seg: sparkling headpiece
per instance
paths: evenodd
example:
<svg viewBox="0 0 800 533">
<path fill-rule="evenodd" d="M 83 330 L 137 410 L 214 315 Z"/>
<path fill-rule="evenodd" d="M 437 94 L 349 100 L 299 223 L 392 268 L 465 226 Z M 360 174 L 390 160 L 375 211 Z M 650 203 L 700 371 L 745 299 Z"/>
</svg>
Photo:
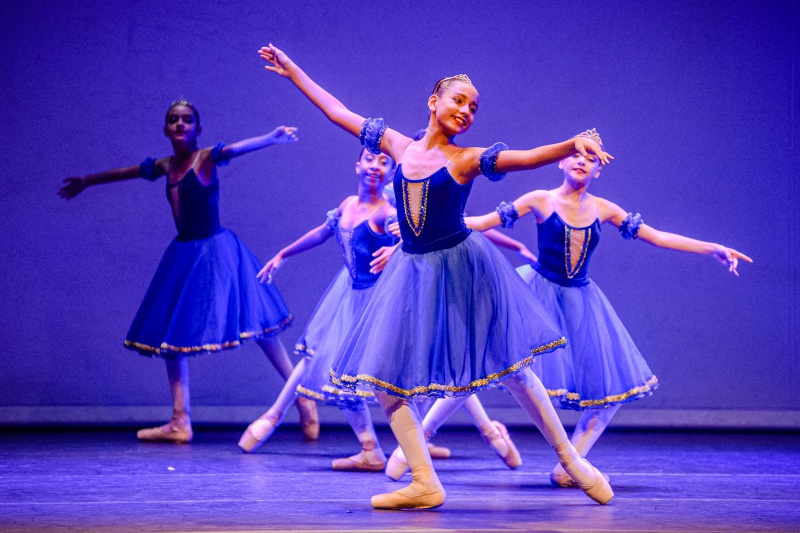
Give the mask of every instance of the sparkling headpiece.
<svg viewBox="0 0 800 533">
<path fill-rule="evenodd" d="M 183 97 L 180 98 L 175 100 L 169 106 L 171 110 L 171 108 L 179 105 L 187 107 L 194 109 L 194 105 Z"/>
<path fill-rule="evenodd" d="M 602 147 L 603 144 L 601 138 L 597 132 L 595 128 L 593 128 L 578 134 L 577 137 L 584 137 L 592 140 L 598 144 Z"/>
<path fill-rule="evenodd" d="M 434 95 L 445 82 L 457 80 L 458 81 L 463 81 L 472 85 L 470 78 L 465 74 L 458 74 L 458 75 L 447 77 L 439 81 L 436 85 L 433 91 Z"/>
</svg>

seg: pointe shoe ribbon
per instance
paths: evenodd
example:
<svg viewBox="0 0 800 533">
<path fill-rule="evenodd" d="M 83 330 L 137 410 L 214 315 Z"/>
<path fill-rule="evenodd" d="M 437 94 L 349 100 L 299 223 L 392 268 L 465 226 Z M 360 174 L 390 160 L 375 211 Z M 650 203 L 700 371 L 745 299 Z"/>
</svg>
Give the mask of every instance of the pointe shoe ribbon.
<svg viewBox="0 0 800 533">
<path fill-rule="evenodd" d="M 136 432 L 139 440 L 151 442 L 166 442 L 182 444 L 191 442 L 193 438 L 193 433 L 191 427 L 183 428 L 169 423 L 158 427 L 142 429 Z"/>
<path fill-rule="evenodd" d="M 276 424 L 268 418 L 260 418 L 250 424 L 239 440 L 238 445 L 245 453 L 251 453 L 255 451 L 269 438 L 276 428 Z"/>
<path fill-rule="evenodd" d="M 564 469 L 575 481 L 578 487 L 582 489 L 586 495 L 595 501 L 603 505 L 612 499 L 614 495 L 613 491 L 609 483 L 600 472 L 585 459 L 580 456 L 571 444 L 568 442 L 554 446 L 561 465 Z"/>
<path fill-rule="evenodd" d="M 518 468 L 522 463 L 521 455 L 511 439 L 507 429 L 505 425 L 497 421 L 492 421 L 491 424 L 496 430 L 493 436 L 487 436 L 482 431 L 481 435 L 485 442 L 491 446 L 497 454 L 510 469 Z M 503 453 L 503 446 L 505 449 L 505 453 Z"/>
</svg>

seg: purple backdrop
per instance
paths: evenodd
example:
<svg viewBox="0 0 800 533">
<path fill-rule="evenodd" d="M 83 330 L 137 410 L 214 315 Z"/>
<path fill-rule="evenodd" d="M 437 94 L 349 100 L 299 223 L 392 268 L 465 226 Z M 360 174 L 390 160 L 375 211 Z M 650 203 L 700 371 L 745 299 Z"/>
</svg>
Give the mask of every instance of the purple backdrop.
<svg viewBox="0 0 800 533">
<path fill-rule="evenodd" d="M 93 188 L 67 203 L 55 195 L 61 179 L 169 154 L 171 148 L 161 132 L 166 106 L 183 95 L 201 109 L 204 146 L 261 134 L 281 124 L 299 126 L 300 144 L 274 147 L 241 158 L 220 170 L 222 223 L 240 235 L 262 261 L 324 218 L 325 212 L 354 191 L 357 142 L 328 123 L 288 81 L 263 70 L 256 48 L 272 41 L 343 102 L 364 116 L 382 116 L 395 128 L 411 134 L 426 123 L 425 99 L 437 78 L 467 72 L 483 97 L 478 119 L 461 143 L 485 146 L 499 139 L 518 149 L 561 140 L 589 127 L 597 127 L 615 158 L 592 191 L 638 213 L 654 227 L 731 245 L 756 259 L 736 279 L 711 259 L 661 250 L 623 240 L 606 228 L 591 273 L 614 305 L 663 386 L 654 396 L 620 411 L 620 425 L 800 426 L 798 323 L 798 85 L 800 9 L 797 2 L 609 1 L 589 5 L 526 1 L 491 3 L 468 0 L 457 7 L 435 2 L 196 2 L 66 2 L 40 1 L 3 6 L 1 144 L 7 169 L 0 184 L 0 204 L 8 225 L 3 238 L 0 385 L 0 423 L 61 422 L 123 422 L 167 418 L 169 401 L 164 364 L 124 350 L 121 343 L 160 257 L 175 232 L 161 182 L 139 180 Z M 195 420 L 245 420 L 274 398 L 282 383 L 256 346 L 191 360 Z M 297 320 L 282 339 L 290 347 L 341 262 L 333 242 L 288 262 L 276 281 Z M 467 209 L 476 215 L 530 190 L 558 186 L 560 173 L 555 167 L 514 175 L 497 185 L 479 179 Z M 503 393 L 484 395 L 493 412 L 524 421 Z M 525 219 L 512 234 L 535 247 L 534 223 Z"/>
</svg>

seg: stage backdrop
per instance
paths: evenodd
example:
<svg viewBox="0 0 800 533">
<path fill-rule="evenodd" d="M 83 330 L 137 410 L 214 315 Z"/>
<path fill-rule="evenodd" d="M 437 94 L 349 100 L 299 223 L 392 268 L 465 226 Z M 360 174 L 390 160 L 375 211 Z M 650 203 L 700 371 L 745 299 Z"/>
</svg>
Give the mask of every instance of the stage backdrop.
<svg viewBox="0 0 800 533">
<path fill-rule="evenodd" d="M 234 141 L 287 125 L 299 127 L 300 142 L 247 155 L 220 169 L 222 219 L 263 261 L 325 219 L 325 213 L 355 191 L 358 142 L 333 126 L 286 80 L 265 70 L 256 49 L 271 42 L 284 49 L 306 72 L 358 114 L 383 117 L 394 128 L 409 134 L 426 125 L 426 100 L 437 78 L 467 72 L 482 95 L 475 127 L 458 142 L 482 147 L 501 140 L 518 149 L 560 141 L 590 127 L 598 128 L 615 159 L 591 190 L 637 213 L 651 226 L 733 246 L 756 259 L 735 278 L 711 258 L 666 251 L 623 239 L 608 225 L 591 267 L 591 276 L 607 294 L 662 385 L 653 396 L 621 409 L 617 426 L 800 427 L 800 294 L 797 265 L 800 260 L 798 93 L 800 8 L 797 2 L 753 0 L 730 2 L 644 0 L 573 3 L 535 1 L 485 2 L 272 2 L 42 1 L 5 4 L 3 11 L 0 129 L 3 170 L 0 199 L 4 223 L 0 269 L 0 424 L 71 423 L 143 423 L 167 420 L 170 402 L 164 363 L 125 350 L 121 344 L 162 253 L 176 233 L 161 181 L 136 180 L 93 188 L 67 202 L 55 196 L 62 179 L 170 154 L 162 129 L 167 104 L 181 96 L 193 101 L 202 113 L 202 145 Z M 193 415 L 197 422 L 246 422 L 274 399 L 283 382 L 252 342 L 241 349 L 191 359 Z M 334 241 L 287 262 L 275 280 L 296 320 L 280 338 L 291 347 L 342 261 Z M 557 187 L 561 173 L 553 166 L 510 176 L 499 184 L 478 178 L 467 208 L 480 215 L 532 189 Z M 490 413 L 512 424 L 528 422 L 505 392 L 482 393 Z M 535 248 L 535 223 L 524 219 L 510 234 Z M 324 410 L 325 419 L 341 420 L 337 411 Z"/>
</svg>

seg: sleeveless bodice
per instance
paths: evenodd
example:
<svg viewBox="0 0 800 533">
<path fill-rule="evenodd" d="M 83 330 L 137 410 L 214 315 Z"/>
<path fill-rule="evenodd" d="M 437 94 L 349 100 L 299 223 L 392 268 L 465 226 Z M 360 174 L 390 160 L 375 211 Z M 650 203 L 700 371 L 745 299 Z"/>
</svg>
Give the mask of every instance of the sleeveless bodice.
<svg viewBox="0 0 800 533">
<path fill-rule="evenodd" d="M 380 274 L 370 273 L 370 262 L 375 259 L 372 254 L 382 247 L 396 244 L 397 239 L 389 234 L 377 234 L 371 229 L 366 219 L 351 230 L 347 230 L 341 227 L 340 219 L 336 227 L 336 237 L 342 250 L 344 262 L 351 276 L 353 289 L 364 289 L 372 286 L 377 280 Z"/>
<path fill-rule="evenodd" d="M 453 247 L 463 241 L 472 231 L 466 227 L 463 218 L 463 210 L 473 184 L 461 185 L 453 179 L 446 167 L 441 168 L 428 177 L 420 180 L 409 180 L 402 174 L 402 165 L 399 165 L 394 176 L 393 186 L 397 202 L 397 214 L 403 241 L 402 248 L 404 252 L 419 254 Z"/>
<path fill-rule="evenodd" d="M 582 228 L 573 227 L 565 223 L 555 211 L 544 222 L 537 224 L 538 242 L 538 262 L 534 267 L 536 271 L 549 280 L 563 286 L 583 286 L 589 284 L 588 267 L 591 256 L 600 239 L 600 223 L 597 219 L 589 226 Z"/>
<path fill-rule="evenodd" d="M 194 169 L 190 169 L 178 183 L 170 183 L 167 179 L 166 194 L 172 208 L 172 213 L 178 234 L 177 241 L 190 241 L 204 239 L 214 235 L 222 230 L 219 219 L 218 203 L 219 199 L 219 183 L 215 171 L 210 185 L 204 186 L 199 180 Z"/>
</svg>

